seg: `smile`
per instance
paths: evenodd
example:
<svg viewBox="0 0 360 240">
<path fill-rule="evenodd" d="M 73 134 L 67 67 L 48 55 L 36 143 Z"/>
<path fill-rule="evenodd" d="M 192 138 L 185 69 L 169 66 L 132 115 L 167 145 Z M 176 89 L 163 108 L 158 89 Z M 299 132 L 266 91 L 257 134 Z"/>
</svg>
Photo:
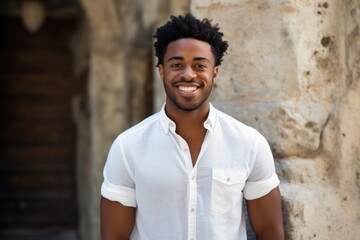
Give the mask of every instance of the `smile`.
<svg viewBox="0 0 360 240">
<path fill-rule="evenodd" d="M 193 86 L 178 86 L 178 88 L 179 90 L 187 93 L 196 91 L 198 88 L 199 87 Z"/>
</svg>

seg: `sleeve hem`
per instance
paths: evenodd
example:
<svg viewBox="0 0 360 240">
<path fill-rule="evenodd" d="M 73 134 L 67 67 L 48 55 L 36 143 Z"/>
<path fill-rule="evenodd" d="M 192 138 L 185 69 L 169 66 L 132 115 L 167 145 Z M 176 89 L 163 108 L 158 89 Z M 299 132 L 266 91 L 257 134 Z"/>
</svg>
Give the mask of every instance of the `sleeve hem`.
<svg viewBox="0 0 360 240">
<path fill-rule="evenodd" d="M 103 197 L 108 199 L 112 201 L 116 201 L 120 203 L 125 206 L 131 207 L 135 207 L 137 206 L 136 202 L 135 193 L 135 189 L 130 188 L 122 186 L 118 186 L 110 183 L 106 181 L 104 181 L 101 187 L 101 194 Z"/>
<path fill-rule="evenodd" d="M 279 185 L 280 182 L 277 175 L 275 173 L 272 177 L 263 181 L 253 182 L 247 182 L 244 189 L 244 195 L 245 199 L 249 200 L 253 200 L 264 196 Z"/>
</svg>

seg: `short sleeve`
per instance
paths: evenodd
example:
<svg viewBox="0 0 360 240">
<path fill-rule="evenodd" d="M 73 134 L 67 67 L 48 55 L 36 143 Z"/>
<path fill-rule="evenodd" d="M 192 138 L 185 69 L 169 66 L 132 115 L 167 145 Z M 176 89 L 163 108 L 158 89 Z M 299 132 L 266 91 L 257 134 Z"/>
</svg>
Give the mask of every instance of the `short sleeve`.
<svg viewBox="0 0 360 240">
<path fill-rule="evenodd" d="M 117 201 L 126 206 L 132 207 L 136 207 L 136 201 L 135 188 L 134 177 L 131 170 L 126 158 L 122 149 L 121 138 L 121 134 L 113 143 L 110 149 L 104 169 L 103 173 L 104 179 L 101 188 L 101 195 L 106 198 L 112 201 Z"/>
<path fill-rule="evenodd" d="M 280 182 L 275 170 L 274 159 L 271 150 L 267 141 L 258 131 L 255 143 L 254 150 L 253 165 L 250 173 L 244 188 L 244 195 L 245 199 L 250 200 L 256 199 L 266 195 L 273 189 L 278 186 Z"/>
</svg>

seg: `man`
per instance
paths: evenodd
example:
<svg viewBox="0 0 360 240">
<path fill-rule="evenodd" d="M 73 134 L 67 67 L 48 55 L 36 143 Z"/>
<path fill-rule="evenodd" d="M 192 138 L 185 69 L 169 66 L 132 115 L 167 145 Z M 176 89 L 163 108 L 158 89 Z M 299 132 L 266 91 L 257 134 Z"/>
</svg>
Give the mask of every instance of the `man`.
<svg viewBox="0 0 360 240">
<path fill-rule="evenodd" d="M 246 200 L 251 224 L 258 239 L 284 239 L 278 177 L 275 172 L 272 154 L 267 142 L 258 132 L 214 108 L 209 101 L 209 96 L 224 54 L 228 46 L 227 42 L 222 40 L 223 33 L 207 19 L 199 20 L 188 14 L 184 16 L 173 17 L 162 27 L 158 28 L 154 36 L 157 40 L 154 45 L 158 62 L 158 68 L 166 93 L 166 102 L 161 111 L 151 116 L 118 136 L 111 147 L 104 171 L 104 180 L 101 191 L 101 234 L 103 240 L 137 239 L 146 240 L 233 240 L 246 240 L 246 231 L 242 201 L 244 196 Z"/>
</svg>

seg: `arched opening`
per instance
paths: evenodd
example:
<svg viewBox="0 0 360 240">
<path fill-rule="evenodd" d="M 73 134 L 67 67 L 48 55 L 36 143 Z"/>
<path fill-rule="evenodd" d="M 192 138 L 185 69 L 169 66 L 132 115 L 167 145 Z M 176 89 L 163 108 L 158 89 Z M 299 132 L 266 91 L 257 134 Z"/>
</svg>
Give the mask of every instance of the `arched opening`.
<svg viewBox="0 0 360 240">
<path fill-rule="evenodd" d="M 6 5 L 4 0 L 3 5 L 9 11 L 1 13 L 0 20 L 1 37 L 0 42 L 0 184 L 3 190 L 0 194 L 0 238 L 5 239 L 64 239 L 78 239 L 79 218 L 78 213 L 78 202 L 76 190 L 76 154 L 77 132 L 73 114 L 74 98 L 85 94 L 86 77 L 80 77 L 75 74 L 74 54 L 71 48 L 71 40 L 78 22 L 78 16 L 75 5 L 67 6 L 46 6 L 49 13 L 39 30 L 35 33 L 30 33 L 24 26 L 19 15 L 19 6 L 15 4 Z"/>
</svg>

